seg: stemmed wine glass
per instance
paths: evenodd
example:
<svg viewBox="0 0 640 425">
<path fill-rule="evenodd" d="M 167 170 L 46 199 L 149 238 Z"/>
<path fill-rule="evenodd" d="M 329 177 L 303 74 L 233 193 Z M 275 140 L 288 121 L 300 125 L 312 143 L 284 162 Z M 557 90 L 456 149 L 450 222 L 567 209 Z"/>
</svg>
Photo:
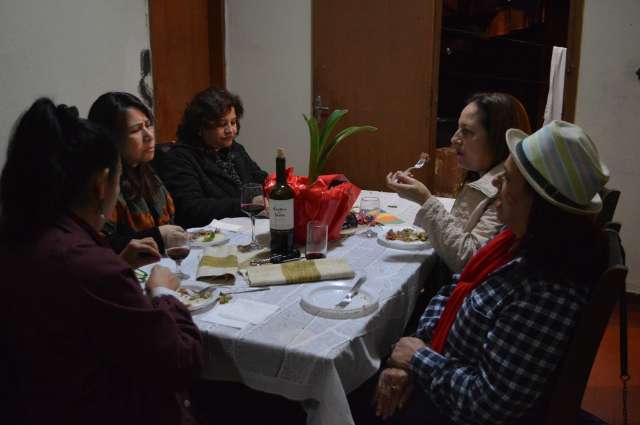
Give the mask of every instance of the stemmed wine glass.
<svg viewBox="0 0 640 425">
<path fill-rule="evenodd" d="M 187 232 L 181 232 L 175 231 L 168 234 L 165 241 L 166 247 L 165 251 L 168 257 L 175 261 L 176 265 L 175 275 L 181 280 L 189 279 L 191 277 L 181 271 L 181 262 L 190 254 L 189 235 Z"/>
<path fill-rule="evenodd" d="M 365 222 L 369 225 L 375 220 L 375 216 L 379 213 L 380 205 L 380 201 L 378 197 L 366 196 L 361 199 L 360 204 L 360 213 L 363 217 Z M 369 227 L 366 231 L 361 234 L 364 237 L 370 238 L 377 237 L 377 233 L 375 232 Z"/>
<path fill-rule="evenodd" d="M 249 249 L 253 250 L 261 248 L 261 246 L 257 241 L 255 237 L 255 216 L 259 213 L 264 210 L 265 206 L 264 195 L 262 184 L 252 183 L 246 183 L 241 188 L 241 193 L 240 206 L 243 212 L 245 212 L 251 218 L 252 228 L 251 242 L 248 246 Z"/>
</svg>

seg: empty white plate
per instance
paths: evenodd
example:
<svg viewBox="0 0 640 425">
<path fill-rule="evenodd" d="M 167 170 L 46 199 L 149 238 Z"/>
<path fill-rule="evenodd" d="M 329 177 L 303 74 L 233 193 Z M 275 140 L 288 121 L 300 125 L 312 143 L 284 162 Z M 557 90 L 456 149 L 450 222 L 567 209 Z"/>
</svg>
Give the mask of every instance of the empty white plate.
<svg viewBox="0 0 640 425">
<path fill-rule="evenodd" d="M 322 317 L 336 319 L 348 319 L 362 317 L 370 314 L 377 310 L 378 306 L 378 298 L 366 288 L 366 281 L 360 288 L 357 294 L 353 297 L 351 302 L 345 307 L 336 307 L 337 304 L 341 302 L 358 280 L 359 273 L 354 278 L 349 280 L 329 281 L 322 285 L 309 288 L 303 295 L 301 301 L 301 307 L 308 313 Z"/>
</svg>

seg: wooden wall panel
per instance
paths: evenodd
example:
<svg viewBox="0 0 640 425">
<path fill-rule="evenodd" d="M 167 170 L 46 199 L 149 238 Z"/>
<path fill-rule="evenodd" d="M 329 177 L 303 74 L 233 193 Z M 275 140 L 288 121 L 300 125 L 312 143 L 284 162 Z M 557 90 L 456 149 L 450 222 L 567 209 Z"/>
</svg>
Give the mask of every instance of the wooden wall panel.
<svg viewBox="0 0 640 425">
<path fill-rule="evenodd" d="M 415 163 L 421 152 L 427 152 L 434 158 L 434 138 L 435 126 L 441 7 L 439 3 L 420 0 L 404 1 L 402 7 L 390 0 L 372 0 L 363 8 L 361 2 L 336 0 L 314 0 L 312 4 L 313 84 L 313 99 L 321 95 L 323 105 L 331 109 L 344 108 L 351 112 L 340 122 L 338 130 L 350 125 L 372 125 L 378 127 L 378 132 L 358 134 L 346 140 L 336 148 L 327 163 L 325 173 L 342 173 L 363 189 L 386 190 L 385 177 L 388 172 L 406 168 Z M 429 184 L 433 171 L 433 161 L 429 166 L 415 172 L 417 178 Z"/>
</svg>

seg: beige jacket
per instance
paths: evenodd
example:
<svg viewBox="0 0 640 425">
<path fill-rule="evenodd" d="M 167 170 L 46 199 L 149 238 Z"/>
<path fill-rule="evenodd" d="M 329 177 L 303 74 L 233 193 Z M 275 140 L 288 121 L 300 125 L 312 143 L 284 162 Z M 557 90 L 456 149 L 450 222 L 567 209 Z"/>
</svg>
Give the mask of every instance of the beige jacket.
<svg viewBox="0 0 640 425">
<path fill-rule="evenodd" d="M 490 239 L 495 236 L 501 224 L 498 220 L 494 202 L 497 195 L 497 190 L 492 184 L 493 178 L 504 170 L 503 164 L 499 164 L 475 181 L 465 184 L 456 198 L 450 213 L 446 211 L 442 203 L 433 196 L 426 201 L 415 217 L 414 224 L 425 229 L 436 252 L 454 273 L 460 273 L 467 261 Z"/>
</svg>

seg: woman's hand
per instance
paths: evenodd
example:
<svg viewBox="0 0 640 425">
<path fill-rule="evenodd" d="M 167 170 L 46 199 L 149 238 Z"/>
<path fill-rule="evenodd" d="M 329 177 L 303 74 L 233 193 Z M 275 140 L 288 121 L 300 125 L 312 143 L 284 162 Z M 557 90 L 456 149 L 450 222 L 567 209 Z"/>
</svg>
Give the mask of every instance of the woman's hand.
<svg viewBox="0 0 640 425">
<path fill-rule="evenodd" d="M 392 353 L 387 362 L 389 366 L 402 369 L 408 371 L 410 370 L 410 366 L 411 360 L 416 351 L 427 346 L 421 339 L 413 337 L 403 337 L 396 343 Z"/>
<path fill-rule="evenodd" d="M 121 252 L 120 255 L 133 269 L 159 261 L 161 258 L 157 244 L 151 237 L 141 239 L 132 239 Z"/>
<path fill-rule="evenodd" d="M 375 407 L 377 416 L 385 420 L 394 414 L 397 409 L 402 409 L 411 396 L 413 389 L 408 372 L 404 370 L 396 368 L 388 368 L 383 370 L 379 377 L 374 399 Z"/>
<path fill-rule="evenodd" d="M 146 283 L 146 287 L 149 291 L 157 287 L 164 287 L 172 290 L 176 290 L 180 285 L 180 281 L 174 273 L 170 271 L 170 269 L 166 267 L 158 265 L 155 265 L 152 269 L 150 273 L 149 277 Z"/>
<path fill-rule="evenodd" d="M 185 232 L 185 231 L 182 227 L 175 225 L 162 225 L 158 227 L 158 228 L 163 241 L 164 241 L 166 246 L 166 243 L 167 237 L 170 233 L 179 232 Z"/>
<path fill-rule="evenodd" d="M 413 201 L 421 205 L 424 204 L 431 195 L 431 193 L 427 187 L 422 183 L 414 178 L 412 176 L 401 171 L 397 171 L 394 173 L 389 173 L 386 178 L 387 187 L 396 192 L 403 198 Z"/>
</svg>

